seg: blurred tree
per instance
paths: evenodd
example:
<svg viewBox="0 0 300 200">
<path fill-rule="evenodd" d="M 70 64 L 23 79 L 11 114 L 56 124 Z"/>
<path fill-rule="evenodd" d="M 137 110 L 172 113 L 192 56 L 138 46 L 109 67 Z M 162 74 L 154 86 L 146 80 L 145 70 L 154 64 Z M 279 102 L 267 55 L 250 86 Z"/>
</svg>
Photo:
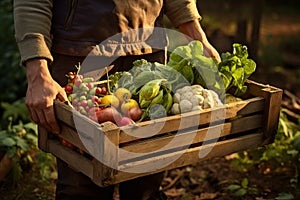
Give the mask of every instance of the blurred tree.
<svg viewBox="0 0 300 200">
<path fill-rule="evenodd" d="M 236 0 L 228 0 L 224 1 L 220 0 L 215 0 L 213 1 L 198 1 L 198 7 L 201 13 L 207 13 L 204 19 L 206 22 L 205 26 L 208 27 L 208 26 L 212 27 L 211 23 L 215 23 L 213 28 L 216 30 L 210 31 L 213 33 L 209 36 L 212 40 L 212 43 L 216 46 L 218 50 L 223 51 L 227 51 L 231 50 L 232 43 L 240 43 L 248 46 L 250 54 L 252 58 L 256 59 L 258 47 L 262 14 L 265 0 L 242 1 Z M 215 16 L 211 18 L 211 16 Z"/>
<path fill-rule="evenodd" d="M 250 2 L 252 2 L 252 20 L 251 25 L 252 23 L 252 28 L 250 40 L 250 49 L 249 49 L 251 56 L 252 54 L 253 59 L 257 60 L 258 52 L 258 48 L 260 37 L 260 29 L 262 16 L 264 4 L 264 0 L 255 0 Z"/>
<path fill-rule="evenodd" d="M 25 69 L 19 66 L 20 59 L 17 47 L 14 36 L 13 10 L 13 0 L 0 0 L 0 19 L 1 23 L 0 30 L 0 69 L 1 73 L 0 86 L 0 102 L 12 102 L 20 98 L 25 96 L 27 82 L 26 81 Z"/>
</svg>

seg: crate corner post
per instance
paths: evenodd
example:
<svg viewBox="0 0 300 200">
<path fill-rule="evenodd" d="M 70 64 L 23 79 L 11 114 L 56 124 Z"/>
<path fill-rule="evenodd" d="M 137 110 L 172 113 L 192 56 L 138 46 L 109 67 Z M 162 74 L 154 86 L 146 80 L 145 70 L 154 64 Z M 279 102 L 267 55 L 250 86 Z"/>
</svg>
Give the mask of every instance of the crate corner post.
<svg viewBox="0 0 300 200">
<path fill-rule="evenodd" d="M 274 141 L 276 133 L 277 133 L 278 125 L 280 114 L 281 105 L 283 90 L 279 88 L 273 86 L 260 84 L 253 81 L 248 81 L 249 90 L 251 90 L 251 93 L 255 94 L 255 95 L 263 97 L 265 100 L 265 106 L 263 116 L 263 145 L 272 143 Z"/>
<path fill-rule="evenodd" d="M 38 126 L 38 147 L 45 152 L 49 153 L 48 142 L 48 140 L 49 134 L 47 130 L 40 126 Z"/>
<path fill-rule="evenodd" d="M 118 173 L 117 172 L 119 161 L 119 138 L 120 128 L 113 123 L 109 122 L 105 122 L 100 124 L 98 137 L 97 140 L 99 140 L 101 144 L 99 151 L 100 154 L 95 158 L 93 158 L 93 181 L 99 185 L 99 186 L 104 187 L 110 185 L 115 184 L 114 176 Z"/>
</svg>

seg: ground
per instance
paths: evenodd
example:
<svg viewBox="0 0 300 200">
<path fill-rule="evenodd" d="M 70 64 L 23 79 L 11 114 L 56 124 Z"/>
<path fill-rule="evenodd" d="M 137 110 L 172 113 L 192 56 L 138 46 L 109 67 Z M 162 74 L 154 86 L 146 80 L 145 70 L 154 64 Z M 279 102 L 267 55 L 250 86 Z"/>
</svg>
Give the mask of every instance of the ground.
<svg viewBox="0 0 300 200">
<path fill-rule="evenodd" d="M 248 171 L 240 172 L 233 168 L 231 156 L 215 158 L 189 166 L 173 170 L 166 172 L 165 178 L 162 185 L 162 189 L 169 198 L 173 200 L 189 200 L 212 199 L 220 200 L 239 199 L 233 196 L 226 188 L 226 187 L 238 181 L 239 185 L 245 177 L 249 181 L 248 188 L 248 192 L 257 190 L 257 193 L 253 195 L 244 195 L 242 199 L 253 199 L 257 200 L 268 199 L 274 199 L 280 193 L 285 192 L 287 193 L 292 190 L 290 184 L 289 171 L 282 173 L 277 173 L 270 171 L 262 171 L 255 167 Z M 283 88 L 288 89 L 298 96 L 300 92 L 298 88 L 300 84 L 297 78 L 299 71 L 299 48 L 290 45 L 294 43 L 300 44 L 300 40 L 297 40 L 300 30 L 300 20 L 293 11 L 289 16 L 287 12 L 283 15 L 280 11 L 269 9 L 263 16 L 261 28 L 260 45 L 266 49 L 271 49 L 274 51 L 268 51 L 260 52 L 261 58 L 264 62 L 261 62 L 256 74 L 254 74 L 253 79 Z M 41 182 L 37 171 L 30 171 L 26 172 L 16 188 L 12 190 L 7 190 L 4 188 L 0 188 L 0 199 L 5 200 L 25 200 L 40 199 L 49 200 L 54 198 L 55 184 L 56 173 L 49 182 Z M 222 26 L 225 37 L 232 33 L 232 25 L 227 27 L 224 22 Z M 209 13 L 209 5 L 205 5 L 206 12 Z M 274 63 L 273 68 L 268 68 L 267 64 L 272 65 Z M 280 47 L 280 52 L 275 49 Z M 285 40 L 285 43 L 279 43 Z M 203 16 L 207 16 L 205 12 Z"/>
</svg>

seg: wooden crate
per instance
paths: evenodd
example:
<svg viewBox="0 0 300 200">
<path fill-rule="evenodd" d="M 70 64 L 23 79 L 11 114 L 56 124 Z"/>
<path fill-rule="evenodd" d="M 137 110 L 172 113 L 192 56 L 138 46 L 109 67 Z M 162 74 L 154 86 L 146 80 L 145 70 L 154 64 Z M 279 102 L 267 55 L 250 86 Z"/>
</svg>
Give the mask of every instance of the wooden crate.
<svg viewBox="0 0 300 200">
<path fill-rule="evenodd" d="M 50 153 L 66 162 L 73 168 L 91 178 L 93 182 L 102 187 L 143 176 L 188 165 L 206 159 L 218 156 L 222 156 L 271 143 L 277 131 L 281 102 L 282 90 L 271 86 L 261 84 L 251 81 L 247 81 L 248 89 L 244 100 L 227 104 L 217 108 L 191 112 L 159 119 L 143 122 L 123 127 L 119 127 L 110 122 L 99 124 L 87 118 L 63 103 L 55 103 L 56 114 L 62 129 L 60 137 L 70 142 L 77 147 L 84 151 L 84 154 L 64 146 L 56 137 L 40 128 L 39 137 L 39 147 L 43 150 Z"/>
</svg>

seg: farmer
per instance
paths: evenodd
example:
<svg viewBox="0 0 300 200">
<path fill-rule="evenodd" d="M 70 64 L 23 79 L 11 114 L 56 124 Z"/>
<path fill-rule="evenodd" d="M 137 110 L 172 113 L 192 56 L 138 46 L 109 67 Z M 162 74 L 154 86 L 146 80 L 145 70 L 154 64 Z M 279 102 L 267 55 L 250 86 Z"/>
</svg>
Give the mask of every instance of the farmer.
<svg viewBox="0 0 300 200">
<path fill-rule="evenodd" d="M 114 70 L 129 70 L 132 62 L 143 58 L 150 62 L 165 62 L 165 52 L 159 48 L 151 48 L 151 44 L 167 45 L 167 40 L 164 34 L 158 34 L 148 28 L 163 27 L 163 14 L 166 14 L 175 27 L 191 38 L 200 40 L 203 44 L 206 55 L 213 57 L 220 61 L 219 54 L 209 42 L 199 23 L 200 16 L 197 10 L 195 0 L 83 0 L 14 0 L 14 16 L 16 39 L 21 56 L 21 64 L 26 67 L 28 85 L 26 97 L 26 103 L 32 120 L 50 132 L 59 133 L 60 130 L 55 118 L 53 106 L 53 100 L 58 99 L 65 102 L 67 98 L 63 87 L 67 82 L 66 74 L 71 71 L 76 71 L 75 65 L 84 61 L 88 54 L 104 58 L 113 56 L 118 58 L 113 62 Z M 57 159 L 58 175 L 56 194 L 56 199 L 72 200 L 113 199 L 114 186 L 98 187 L 87 177 L 71 168 L 62 160 Z M 126 200 L 135 200 L 148 199 L 157 193 L 164 175 L 160 173 L 124 182 L 119 185 L 120 198 Z M 120 40 L 108 39 L 121 32 Z"/>
</svg>

